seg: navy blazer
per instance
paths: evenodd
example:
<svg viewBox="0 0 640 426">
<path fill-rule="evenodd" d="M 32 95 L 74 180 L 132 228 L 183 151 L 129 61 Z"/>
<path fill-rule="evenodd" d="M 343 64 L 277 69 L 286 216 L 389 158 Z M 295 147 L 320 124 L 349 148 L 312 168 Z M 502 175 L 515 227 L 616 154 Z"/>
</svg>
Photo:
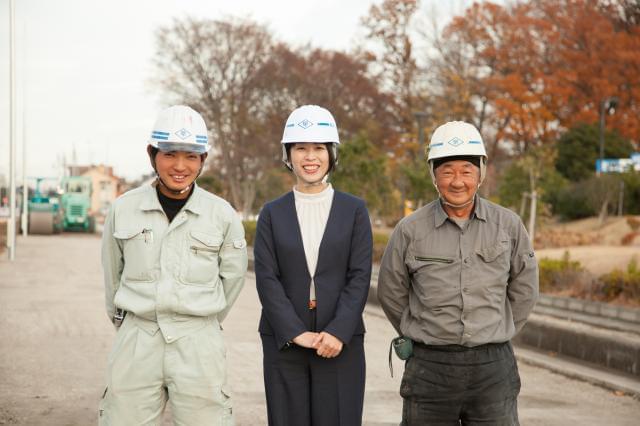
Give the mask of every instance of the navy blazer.
<svg viewBox="0 0 640 426">
<path fill-rule="evenodd" d="M 317 304 L 316 319 L 317 330 L 326 332 L 338 338 L 345 344 L 349 343 L 353 335 L 365 333 L 362 314 L 367 298 L 370 284 L 372 263 L 372 235 L 369 217 L 364 201 L 346 193 L 335 191 L 325 230 L 320 244 L 316 271 L 314 277 Z M 258 220 L 254 245 L 255 268 L 257 288 L 262 305 L 262 313 L 259 326 L 259 333 L 274 336 L 280 349 L 298 335 L 311 329 L 308 303 L 311 279 L 307 264 L 295 206 L 294 193 L 290 192 L 268 203 L 263 207 Z"/>
</svg>

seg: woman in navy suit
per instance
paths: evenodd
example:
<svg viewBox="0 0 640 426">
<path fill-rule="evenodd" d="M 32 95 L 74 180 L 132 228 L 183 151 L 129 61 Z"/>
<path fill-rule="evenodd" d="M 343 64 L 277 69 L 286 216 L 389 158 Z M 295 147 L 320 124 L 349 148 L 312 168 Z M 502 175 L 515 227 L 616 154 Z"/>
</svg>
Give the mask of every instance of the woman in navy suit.
<svg viewBox="0 0 640 426">
<path fill-rule="evenodd" d="M 293 111 L 286 122 L 282 141 L 283 161 L 296 176 L 296 184 L 292 191 L 266 204 L 260 213 L 254 246 L 255 268 L 258 293 L 262 304 L 262 313 L 259 326 L 263 347 L 264 377 L 270 426 L 349 426 L 361 424 L 365 381 L 365 362 L 363 340 L 365 330 L 362 315 L 370 286 L 372 243 L 371 227 L 365 203 L 359 198 L 334 190 L 326 178 L 336 163 L 339 140 L 335 120 L 329 111 L 318 106 L 306 105 Z"/>
</svg>

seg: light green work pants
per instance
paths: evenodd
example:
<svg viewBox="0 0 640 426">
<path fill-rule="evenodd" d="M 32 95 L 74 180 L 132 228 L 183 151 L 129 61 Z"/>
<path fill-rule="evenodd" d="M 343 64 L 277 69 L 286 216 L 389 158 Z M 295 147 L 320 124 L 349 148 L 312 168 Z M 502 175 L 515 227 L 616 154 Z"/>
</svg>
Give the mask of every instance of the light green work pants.
<svg viewBox="0 0 640 426">
<path fill-rule="evenodd" d="M 168 398 L 170 404 L 174 425 L 187 426 L 208 425 L 233 426 L 231 397 L 226 387 L 226 364 L 224 343 L 219 324 L 216 320 L 206 321 L 201 328 L 171 343 L 166 343 L 159 330 L 152 334 L 141 327 L 143 320 L 128 314 L 117 334 L 113 348 L 110 354 L 107 376 L 107 387 L 100 403 L 99 424 L 113 426 L 160 425 L 163 411 Z"/>
</svg>

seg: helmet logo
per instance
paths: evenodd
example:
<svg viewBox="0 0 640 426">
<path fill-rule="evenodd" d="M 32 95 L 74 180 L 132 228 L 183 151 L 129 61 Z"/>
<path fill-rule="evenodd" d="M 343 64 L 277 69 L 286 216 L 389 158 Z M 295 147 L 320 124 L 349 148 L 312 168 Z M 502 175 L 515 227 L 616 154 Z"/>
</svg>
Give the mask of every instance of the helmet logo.
<svg viewBox="0 0 640 426">
<path fill-rule="evenodd" d="M 451 145 L 455 147 L 457 147 L 465 143 L 464 142 L 464 141 L 457 137 L 455 137 L 450 140 L 447 142 Z"/>
<path fill-rule="evenodd" d="M 179 130 L 174 133 L 179 137 L 184 140 L 185 139 L 192 135 L 191 134 L 189 131 L 184 128 L 183 128 Z"/>
<path fill-rule="evenodd" d="M 304 119 L 298 123 L 298 126 L 303 127 L 301 128 L 306 129 L 312 126 L 313 124 L 312 122 L 306 119 Z"/>
</svg>

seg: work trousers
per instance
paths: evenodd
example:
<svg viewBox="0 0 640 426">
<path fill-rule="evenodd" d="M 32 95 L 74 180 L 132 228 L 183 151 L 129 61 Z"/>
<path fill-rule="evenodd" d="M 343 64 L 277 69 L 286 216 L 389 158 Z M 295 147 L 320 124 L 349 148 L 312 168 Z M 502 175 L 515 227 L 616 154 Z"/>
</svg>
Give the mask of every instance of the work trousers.
<svg viewBox="0 0 640 426">
<path fill-rule="evenodd" d="M 174 425 L 215 425 L 224 426 L 233 425 L 231 398 L 226 386 L 226 357 L 223 337 L 218 322 L 214 319 L 203 322 L 203 327 L 171 343 L 166 343 L 160 330 L 150 333 L 148 327 L 141 327 L 144 320 L 128 314 L 117 334 L 114 345 L 109 357 L 106 388 L 100 404 L 99 424 L 117 426 L 160 425 L 163 411 L 168 400 L 171 407 Z"/>
<path fill-rule="evenodd" d="M 278 348 L 274 337 L 269 335 L 261 335 L 263 347 L 263 355 L 264 379 L 267 403 L 268 421 L 269 426 L 361 426 L 366 369 L 363 343 L 364 335 L 354 335 L 348 345 L 344 345 L 340 354 L 334 358 L 323 358 L 317 355 L 315 350 L 301 347 L 294 344 L 282 349 Z"/>
<path fill-rule="evenodd" d="M 407 361 L 401 385 L 400 394 L 404 398 L 402 426 L 447 425 L 481 425 L 504 426 L 518 425 L 517 400 L 521 384 L 516 362 L 511 344 L 507 342 L 498 344 L 488 344 L 471 348 L 455 345 L 433 346 L 414 344 L 413 356 Z"/>
</svg>

